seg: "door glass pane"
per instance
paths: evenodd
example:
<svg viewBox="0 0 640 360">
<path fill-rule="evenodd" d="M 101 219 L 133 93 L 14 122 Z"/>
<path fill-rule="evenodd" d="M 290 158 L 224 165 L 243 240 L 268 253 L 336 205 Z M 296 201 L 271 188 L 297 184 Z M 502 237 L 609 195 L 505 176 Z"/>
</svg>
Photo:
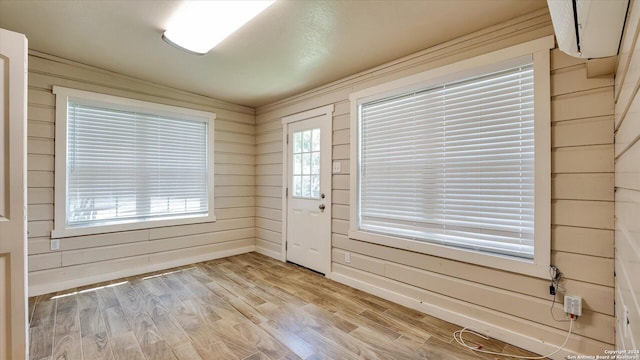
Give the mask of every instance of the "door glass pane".
<svg viewBox="0 0 640 360">
<path fill-rule="evenodd" d="M 313 129 L 312 132 L 312 151 L 320 151 L 320 129 Z"/>
<path fill-rule="evenodd" d="M 309 130 L 302 132 L 303 139 L 302 142 L 302 149 L 304 152 L 308 152 L 311 151 L 311 131 Z"/>
<path fill-rule="evenodd" d="M 293 196 L 297 197 L 301 197 L 302 195 L 302 183 L 301 176 L 298 176 L 294 175 L 293 178 Z"/>
<path fill-rule="evenodd" d="M 310 174 L 311 172 L 311 154 L 309 153 L 303 153 L 302 156 L 302 174 Z"/>
<path fill-rule="evenodd" d="M 320 129 L 311 129 L 293 133 L 292 174 L 292 182 L 293 188 L 292 195 L 295 197 L 313 199 L 320 199 Z"/>
<path fill-rule="evenodd" d="M 293 173 L 294 175 L 303 173 L 302 172 L 302 155 L 300 154 L 294 154 L 293 159 Z"/>
<path fill-rule="evenodd" d="M 311 155 L 311 174 L 317 175 L 320 174 L 320 155 L 319 151 L 317 152 L 313 152 Z"/>
<path fill-rule="evenodd" d="M 293 136 L 294 140 L 294 153 L 300 153 L 302 150 L 302 134 L 299 132 L 296 133 L 295 132 Z"/>
<path fill-rule="evenodd" d="M 311 195 L 309 195 L 313 198 L 319 198 L 320 196 L 320 176 L 318 175 L 312 175 L 311 178 Z"/>
<path fill-rule="evenodd" d="M 302 176 L 302 197 L 310 198 L 311 196 L 311 187 L 310 176 Z"/>
</svg>

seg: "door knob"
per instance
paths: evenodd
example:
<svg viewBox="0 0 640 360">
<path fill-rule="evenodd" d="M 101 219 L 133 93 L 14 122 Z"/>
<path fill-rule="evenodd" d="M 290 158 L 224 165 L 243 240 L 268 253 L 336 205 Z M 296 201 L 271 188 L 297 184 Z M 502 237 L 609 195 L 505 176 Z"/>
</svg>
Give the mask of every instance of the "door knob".
<svg viewBox="0 0 640 360">
<path fill-rule="evenodd" d="M 320 204 L 319 207 L 320 210 L 323 211 L 325 210 L 325 205 L 324 204 Z"/>
</svg>

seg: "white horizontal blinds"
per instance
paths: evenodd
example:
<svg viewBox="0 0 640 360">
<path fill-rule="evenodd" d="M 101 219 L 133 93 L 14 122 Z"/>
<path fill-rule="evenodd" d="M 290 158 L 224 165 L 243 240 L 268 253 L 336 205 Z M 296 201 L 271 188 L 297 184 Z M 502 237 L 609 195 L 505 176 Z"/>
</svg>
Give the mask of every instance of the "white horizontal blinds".
<svg viewBox="0 0 640 360">
<path fill-rule="evenodd" d="M 129 111 L 117 110 L 85 105 L 68 101 L 67 182 L 67 227 L 92 226 L 202 215 L 208 213 L 207 162 L 207 121 L 188 119 Z"/>
<path fill-rule="evenodd" d="M 445 84 L 412 93 L 361 104 L 360 111 L 359 229 L 366 231 L 402 237 L 476 251 L 533 259 L 534 233 L 534 156 L 533 65 L 529 63 L 482 76 Z"/>
</svg>

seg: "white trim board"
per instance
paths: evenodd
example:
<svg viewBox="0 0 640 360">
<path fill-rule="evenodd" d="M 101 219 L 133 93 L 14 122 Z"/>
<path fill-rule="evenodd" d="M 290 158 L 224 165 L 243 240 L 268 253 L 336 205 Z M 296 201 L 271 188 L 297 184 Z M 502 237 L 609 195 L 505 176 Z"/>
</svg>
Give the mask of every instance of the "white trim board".
<svg viewBox="0 0 640 360">
<path fill-rule="evenodd" d="M 281 260 L 281 255 L 278 253 L 272 250 L 267 249 L 256 245 L 254 252 L 273 258 L 277 260 Z M 286 257 L 285 260 L 286 262 Z"/>
</svg>

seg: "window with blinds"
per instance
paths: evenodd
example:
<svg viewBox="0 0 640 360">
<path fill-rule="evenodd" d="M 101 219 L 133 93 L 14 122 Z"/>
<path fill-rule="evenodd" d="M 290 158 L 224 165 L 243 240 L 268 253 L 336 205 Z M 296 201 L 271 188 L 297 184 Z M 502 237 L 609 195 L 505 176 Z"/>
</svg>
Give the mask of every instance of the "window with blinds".
<svg viewBox="0 0 640 360">
<path fill-rule="evenodd" d="M 55 142 L 64 144 L 64 168 L 60 171 L 64 178 L 55 178 L 64 184 L 64 194 L 59 193 L 62 187 L 56 184 L 56 206 L 60 197 L 65 208 L 59 212 L 56 208 L 56 214 L 63 215 L 64 223 L 56 216 L 56 231 L 63 232 L 77 229 L 100 228 L 99 232 L 105 231 L 110 226 L 117 226 L 117 230 L 129 229 L 125 225 L 134 224 L 133 228 L 139 228 L 180 224 L 185 219 L 211 218 L 213 214 L 211 167 L 212 125 L 210 113 L 199 112 L 178 108 L 91 93 L 85 93 L 89 98 L 74 96 L 65 96 L 68 89 L 57 89 L 61 103 L 66 100 L 65 119 L 59 119 L 65 128 L 59 131 Z M 112 105 L 108 99 L 117 99 Z M 131 103 L 136 106 L 125 105 L 121 103 Z M 102 97 L 108 100 L 95 100 Z"/>
<path fill-rule="evenodd" d="M 533 65 L 530 57 L 527 62 L 481 75 L 428 87 L 420 90 L 361 103 L 358 108 L 358 177 L 357 200 L 358 230 L 480 252 L 528 260 L 534 257 L 534 82 Z"/>
</svg>

